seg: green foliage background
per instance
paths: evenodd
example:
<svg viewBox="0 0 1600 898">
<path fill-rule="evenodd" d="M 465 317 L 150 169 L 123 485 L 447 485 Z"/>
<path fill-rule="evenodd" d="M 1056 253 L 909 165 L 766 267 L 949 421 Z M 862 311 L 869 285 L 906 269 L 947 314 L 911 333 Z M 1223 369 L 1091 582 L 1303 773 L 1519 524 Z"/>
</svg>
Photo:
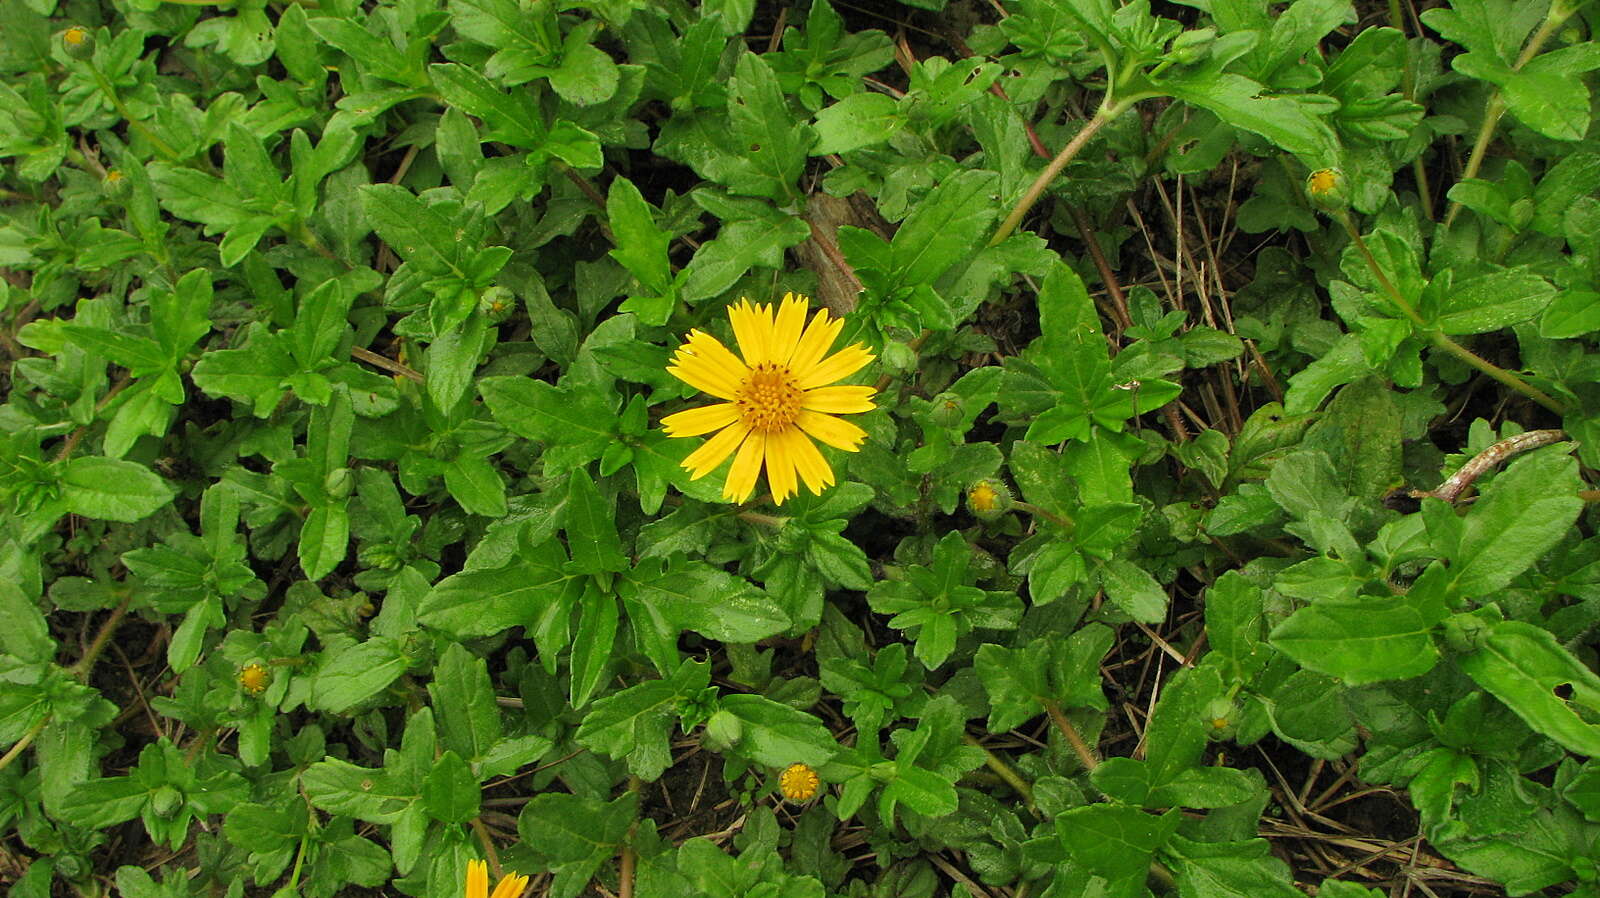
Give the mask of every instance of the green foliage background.
<svg viewBox="0 0 1600 898">
<path fill-rule="evenodd" d="M 714 0 L 0 1 L 0 845 L 10 896 L 459 895 L 468 858 L 533 875 L 538 895 L 888 896 L 1365 896 L 1408 893 L 1600 896 L 1599 547 L 1591 511 L 1600 461 L 1600 143 L 1593 134 L 1594 7 L 1574 0 L 1203 2 Z M 860 453 L 829 455 L 840 483 L 819 497 L 720 503 L 720 473 L 692 483 L 678 464 L 695 445 L 658 429 L 693 393 L 665 372 L 668 355 L 692 327 L 728 338 L 726 305 L 811 294 L 880 356 L 865 376 L 881 389 Z M 776 773 L 797 762 L 821 772 L 818 798 L 784 801 Z M 1000 493 L 993 514 L 963 499 L 982 480 Z"/>
</svg>

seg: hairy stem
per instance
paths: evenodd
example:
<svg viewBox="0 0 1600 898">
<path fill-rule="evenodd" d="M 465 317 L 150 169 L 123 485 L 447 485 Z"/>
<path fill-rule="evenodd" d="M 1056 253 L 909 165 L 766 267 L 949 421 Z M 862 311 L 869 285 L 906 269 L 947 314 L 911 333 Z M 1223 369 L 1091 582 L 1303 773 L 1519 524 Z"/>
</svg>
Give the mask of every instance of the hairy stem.
<svg viewBox="0 0 1600 898">
<path fill-rule="evenodd" d="M 1558 415 L 1566 413 L 1565 405 L 1512 373 L 1480 357 L 1447 335 L 1429 325 L 1403 295 L 1382 269 L 1347 212 L 1341 210 L 1333 213 L 1341 222 L 1381 287 L 1395 305 L 1433 345 L 1509 388 L 1524 395 Z"/>
<path fill-rule="evenodd" d="M 1485 104 L 1484 118 L 1459 181 L 1469 180 L 1477 176 L 1500 119 L 1506 110 L 1503 92 L 1496 87 Z M 1511 67 L 1513 72 L 1520 71 L 1542 48 L 1544 44 L 1575 11 L 1575 7 L 1559 1 L 1552 3 L 1545 19 L 1526 44 L 1518 58 Z M 1451 202 L 1443 224 L 1447 230 L 1462 209 L 1460 202 Z"/>
<path fill-rule="evenodd" d="M 1032 788 L 1017 771 L 997 755 L 985 747 L 972 734 L 962 734 L 965 743 L 984 751 L 986 766 L 1022 797 L 1028 810 L 1036 816 L 1039 816 L 1036 806 Z"/>
<path fill-rule="evenodd" d="M 989 247 L 1001 243 L 1016 230 L 1023 218 L 1042 196 L 1049 185 L 1095 135 L 1098 131 L 1132 105 L 1124 103 L 1109 107 L 1103 106 L 1084 125 L 1072 139 L 1049 163 L 1018 201 L 989 242 Z"/>
</svg>

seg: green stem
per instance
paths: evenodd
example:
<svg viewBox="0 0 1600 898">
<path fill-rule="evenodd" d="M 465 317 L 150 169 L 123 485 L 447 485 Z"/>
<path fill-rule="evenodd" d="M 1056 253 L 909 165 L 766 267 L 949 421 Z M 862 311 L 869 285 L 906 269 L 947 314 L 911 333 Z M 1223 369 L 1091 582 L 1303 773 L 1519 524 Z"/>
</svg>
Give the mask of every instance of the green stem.
<svg viewBox="0 0 1600 898">
<path fill-rule="evenodd" d="M 1065 738 L 1079 759 L 1085 770 L 1092 773 L 1099 764 L 1092 751 L 1056 701 L 1050 700 L 1044 702 L 1044 708 L 1052 721 Z"/>
<path fill-rule="evenodd" d="M 102 626 L 79 662 L 69 669 L 68 673 L 81 682 L 87 682 L 89 672 L 109 641 L 110 637 L 125 617 L 131 604 L 133 596 L 131 590 Z M 40 734 L 50 720 L 50 715 L 46 714 L 23 735 L 4 755 L 0 755 L 0 771 L 4 770 L 19 757 Z"/>
<path fill-rule="evenodd" d="M 1416 69 L 1409 43 L 1405 37 L 1407 31 L 1400 0 L 1389 0 L 1389 15 L 1392 27 L 1400 32 L 1405 43 L 1404 50 L 1401 89 L 1405 99 L 1415 101 Z M 1412 161 L 1413 175 L 1424 217 L 1430 221 L 1434 219 L 1435 212 L 1426 169 L 1420 155 Z"/>
<path fill-rule="evenodd" d="M 1565 415 L 1565 405 L 1512 373 L 1480 357 L 1442 332 L 1430 326 L 1404 297 L 1382 269 L 1346 211 L 1338 210 L 1332 214 L 1341 222 L 1381 287 L 1395 305 L 1433 345 L 1512 390 L 1521 393 L 1556 414 Z"/>
<path fill-rule="evenodd" d="M 963 738 L 966 743 L 984 752 L 986 766 L 1022 797 L 1028 810 L 1036 816 L 1040 816 L 1036 806 L 1032 788 L 1011 766 L 998 756 L 986 748 L 973 735 L 964 733 Z"/>
<path fill-rule="evenodd" d="M 128 122 L 129 127 L 140 132 L 162 156 L 175 163 L 180 158 L 175 150 L 142 121 L 134 118 L 112 84 L 91 60 L 86 65 L 100 88 L 119 115 Z"/>
<path fill-rule="evenodd" d="M 1495 88 L 1485 105 L 1484 118 L 1460 180 L 1465 181 L 1477 176 L 1500 119 L 1506 109 L 1502 90 Z M 1511 68 L 1514 73 L 1521 70 L 1542 48 L 1544 44 L 1577 8 L 1559 0 L 1555 0 L 1551 5 L 1544 20 L 1527 43 Z M 1446 230 L 1450 227 L 1462 208 L 1460 202 L 1452 202 L 1447 211 L 1444 223 Z"/>
<path fill-rule="evenodd" d="M 989 247 L 1001 243 L 1015 231 L 1028 211 L 1036 204 L 1055 177 L 1068 165 L 1101 128 L 1132 106 L 1132 102 L 1125 101 L 1111 106 L 1102 105 L 1065 147 L 1054 157 L 1018 201 L 989 242 Z"/>
<path fill-rule="evenodd" d="M 1027 513 L 1044 519 L 1070 532 L 1075 528 L 1075 523 L 1071 518 L 1054 513 L 1028 502 L 1021 500 L 1013 500 L 1013 507 Z"/>
<path fill-rule="evenodd" d="M 125 618 L 133 600 L 133 593 L 131 589 L 104 623 L 78 663 L 69 669 L 69 673 L 81 682 L 86 682 L 94 664 L 109 642 L 111 636 Z"/>
<path fill-rule="evenodd" d="M 37 737 L 48 723 L 50 716 L 47 714 L 25 733 L 0 759 L 0 771 L 4 771 Z"/>
</svg>

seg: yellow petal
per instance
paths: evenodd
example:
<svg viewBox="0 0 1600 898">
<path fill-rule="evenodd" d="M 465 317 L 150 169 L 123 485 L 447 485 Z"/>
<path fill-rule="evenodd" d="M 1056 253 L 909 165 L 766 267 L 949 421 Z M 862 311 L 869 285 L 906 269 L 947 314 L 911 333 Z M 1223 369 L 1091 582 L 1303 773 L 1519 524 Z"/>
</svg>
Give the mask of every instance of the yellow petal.
<svg viewBox="0 0 1600 898">
<path fill-rule="evenodd" d="M 772 341 L 773 361 L 786 365 L 792 357 L 801 337 L 809 302 L 805 296 L 788 293 L 784 297 L 775 321 Z"/>
<path fill-rule="evenodd" d="M 792 368 L 797 378 L 797 386 L 804 391 L 835 382 L 856 372 L 876 357 L 858 342 L 839 351 L 806 369 L 796 367 Z"/>
<path fill-rule="evenodd" d="M 708 474 L 717 468 L 727 456 L 733 452 L 750 432 L 748 427 L 741 422 L 736 422 L 713 436 L 683 460 L 680 464 L 683 468 L 691 472 L 691 480 L 696 480 Z"/>
<path fill-rule="evenodd" d="M 488 898 L 488 874 L 486 862 L 479 860 L 468 860 L 464 898 Z"/>
<path fill-rule="evenodd" d="M 725 427 L 739 420 L 740 416 L 737 406 L 732 402 L 716 404 L 688 410 L 670 415 L 662 419 L 662 426 L 669 437 L 687 437 L 696 436 Z"/>
<path fill-rule="evenodd" d="M 762 465 L 767 438 L 762 432 L 753 432 L 742 444 L 726 479 L 722 498 L 735 502 L 741 503 L 747 500 L 754 491 L 756 482 Z"/>
<path fill-rule="evenodd" d="M 787 497 L 797 492 L 795 461 L 787 437 L 792 433 L 804 439 L 797 429 L 790 427 L 769 436 L 766 442 L 765 453 L 765 463 L 767 479 L 775 504 L 781 505 Z"/>
<path fill-rule="evenodd" d="M 830 415 L 808 410 L 802 410 L 795 423 L 806 433 L 831 446 L 848 451 L 857 451 L 867 435 L 862 429 L 852 423 Z"/>
<path fill-rule="evenodd" d="M 800 477 L 810 491 L 815 495 L 821 495 L 823 489 L 834 484 L 834 476 L 829 464 L 809 438 L 797 428 L 788 428 L 780 433 L 787 444 L 788 453 L 794 462 Z"/>
<path fill-rule="evenodd" d="M 748 368 L 712 336 L 699 331 L 693 331 L 685 344 L 679 348 L 667 372 L 700 390 L 723 399 L 734 399 L 748 374 Z"/>
<path fill-rule="evenodd" d="M 870 400 L 876 391 L 874 387 L 845 385 L 821 387 L 807 391 L 802 396 L 802 408 L 825 413 L 840 414 L 862 413 L 876 408 Z"/>
<path fill-rule="evenodd" d="M 802 373 L 816 364 L 834 343 L 843 327 L 843 319 L 830 318 L 827 308 L 822 308 L 817 312 L 804 332 L 788 363 L 790 370 L 798 374 Z"/>
<path fill-rule="evenodd" d="M 524 875 L 509 874 L 503 876 L 493 892 L 492 898 L 518 898 L 526 887 L 529 877 Z"/>
<path fill-rule="evenodd" d="M 773 328 L 772 309 L 770 305 L 752 305 L 746 300 L 741 300 L 740 304 L 728 307 L 728 315 L 745 362 L 751 367 L 772 359 L 771 342 Z"/>
</svg>

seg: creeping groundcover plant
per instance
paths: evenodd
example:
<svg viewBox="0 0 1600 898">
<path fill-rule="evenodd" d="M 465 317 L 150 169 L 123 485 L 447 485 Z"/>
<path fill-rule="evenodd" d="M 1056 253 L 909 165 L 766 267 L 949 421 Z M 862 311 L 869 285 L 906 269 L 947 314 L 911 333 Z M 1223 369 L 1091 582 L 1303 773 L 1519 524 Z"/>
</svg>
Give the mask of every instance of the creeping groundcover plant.
<svg viewBox="0 0 1600 898">
<path fill-rule="evenodd" d="M 1600 3 L 1577 0 L 868 0 L 0 0 L 0 898 L 745 898 L 1249 898 L 1600 897 L 1600 134 L 1595 125 Z"/>
</svg>

